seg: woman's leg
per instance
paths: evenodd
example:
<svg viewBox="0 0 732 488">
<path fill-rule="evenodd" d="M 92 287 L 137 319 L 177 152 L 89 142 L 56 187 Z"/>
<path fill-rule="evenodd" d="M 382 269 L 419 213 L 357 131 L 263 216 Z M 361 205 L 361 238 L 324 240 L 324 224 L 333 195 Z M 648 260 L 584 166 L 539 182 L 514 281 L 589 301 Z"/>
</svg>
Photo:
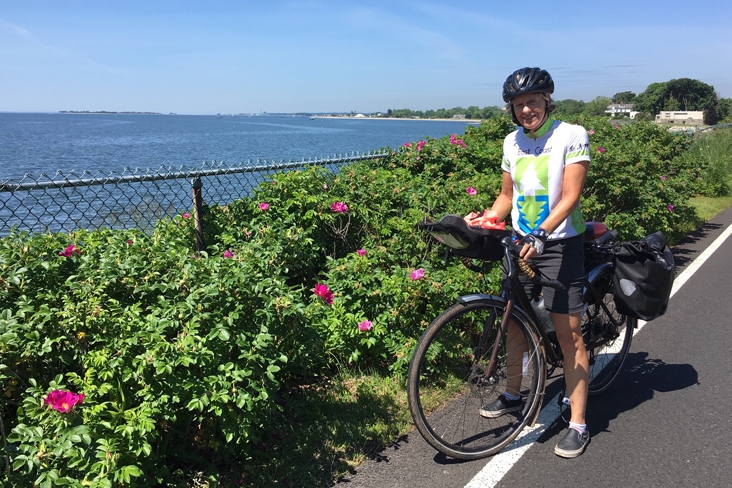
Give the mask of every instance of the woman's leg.
<svg viewBox="0 0 732 488">
<path fill-rule="evenodd" d="M 567 391 L 571 404 L 571 417 L 570 422 L 578 424 L 585 424 L 585 411 L 587 400 L 589 377 L 589 362 L 581 331 L 581 313 L 565 314 L 551 313 L 552 319 L 556 330 L 557 336 L 564 358 L 564 373 Z"/>
<path fill-rule="evenodd" d="M 505 392 L 513 396 L 521 396 L 521 390 L 523 366 L 523 353 L 528 351 L 528 347 L 526 339 L 518 326 L 511 321 L 509 323 L 506 340 L 507 383 Z"/>
</svg>

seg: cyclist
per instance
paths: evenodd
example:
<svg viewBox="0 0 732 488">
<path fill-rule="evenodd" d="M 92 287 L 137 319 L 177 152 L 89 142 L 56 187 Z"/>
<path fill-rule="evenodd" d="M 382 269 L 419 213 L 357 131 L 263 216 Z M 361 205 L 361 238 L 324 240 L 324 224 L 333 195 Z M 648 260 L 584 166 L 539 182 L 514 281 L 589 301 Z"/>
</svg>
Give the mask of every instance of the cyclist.
<svg viewBox="0 0 732 488">
<path fill-rule="evenodd" d="M 551 97 L 554 90 L 554 83 L 549 73 L 541 68 L 527 68 L 516 69 L 503 84 L 503 98 L 506 103 L 505 109 L 521 127 L 505 138 L 503 149 L 503 172 L 502 189 L 491 208 L 480 215 L 484 218 L 490 216 L 501 222 L 511 212 L 514 231 L 524 244 L 520 254 L 550 279 L 556 279 L 566 287 L 566 291 L 547 287 L 542 291 L 546 308 L 550 311 L 564 359 L 563 368 L 571 410 L 569 429 L 555 447 L 555 454 L 571 459 L 582 454 L 591 439 L 584 419 L 589 379 L 589 365 L 581 330 L 581 316 L 583 309 L 583 234 L 585 227 L 581 212 L 580 197 L 590 162 L 589 138 L 585 128 L 556 120 L 550 115 L 554 108 Z M 480 414 L 491 419 L 521 409 L 520 387 L 522 354 L 526 348 L 516 326 L 509 326 L 507 343 L 509 371 L 509 379 L 505 392 L 495 401 L 481 408 Z M 539 297 L 538 285 L 526 283 L 528 297 Z"/>
</svg>

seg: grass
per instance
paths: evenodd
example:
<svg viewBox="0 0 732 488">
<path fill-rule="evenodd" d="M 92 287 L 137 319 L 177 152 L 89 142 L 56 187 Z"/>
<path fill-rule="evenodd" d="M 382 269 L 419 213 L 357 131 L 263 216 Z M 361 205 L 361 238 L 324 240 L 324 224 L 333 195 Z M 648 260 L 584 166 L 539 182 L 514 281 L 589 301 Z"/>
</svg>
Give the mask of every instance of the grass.
<svg viewBox="0 0 732 488">
<path fill-rule="evenodd" d="M 372 372 L 363 372 L 357 369 L 342 369 L 333 378 L 325 378 L 317 384 L 302 386 L 283 395 L 280 401 L 282 411 L 269 426 L 269 435 L 259 444 L 244 468 L 241 486 L 259 486 L 322 487 L 331 486 L 335 480 L 347 474 L 368 458 L 376 455 L 381 449 L 409 431 L 411 422 L 408 410 L 404 380 Z"/>
<path fill-rule="evenodd" d="M 702 222 L 706 222 L 723 210 L 724 210 L 732 206 L 732 195 L 717 197 L 711 197 L 699 196 L 692 199 L 690 204 L 695 208 L 697 215 Z M 727 183 L 732 187 L 732 178 L 730 178 Z"/>
</svg>

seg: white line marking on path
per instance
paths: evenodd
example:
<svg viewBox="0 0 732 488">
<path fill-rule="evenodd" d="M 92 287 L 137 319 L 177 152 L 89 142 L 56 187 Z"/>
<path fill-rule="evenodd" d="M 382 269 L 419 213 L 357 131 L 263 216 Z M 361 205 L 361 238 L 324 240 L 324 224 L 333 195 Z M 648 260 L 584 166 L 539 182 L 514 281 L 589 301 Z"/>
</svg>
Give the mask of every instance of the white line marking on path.
<svg viewBox="0 0 732 488">
<path fill-rule="evenodd" d="M 561 414 L 558 403 L 559 399 L 557 394 L 540 413 L 533 428 L 526 427 L 515 441 L 505 449 L 493 457 L 489 461 L 464 488 L 493 488 L 533 444 L 556 419 Z M 720 246 L 732 233 L 732 224 L 721 235 L 675 278 L 670 296 L 672 297 Z M 637 328 L 634 332 L 634 336 L 642 329 L 646 322 L 639 319 Z"/>
</svg>

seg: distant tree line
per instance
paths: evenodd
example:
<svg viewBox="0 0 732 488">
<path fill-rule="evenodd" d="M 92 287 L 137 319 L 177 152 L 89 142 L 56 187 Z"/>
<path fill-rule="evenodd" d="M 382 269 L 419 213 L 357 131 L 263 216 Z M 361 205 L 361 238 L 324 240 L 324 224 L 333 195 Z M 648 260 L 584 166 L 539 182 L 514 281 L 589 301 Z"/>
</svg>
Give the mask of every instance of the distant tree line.
<svg viewBox="0 0 732 488">
<path fill-rule="evenodd" d="M 455 115 L 461 115 L 468 119 L 487 119 L 503 113 L 501 108 L 494 106 L 490 106 L 482 108 L 475 106 L 471 106 L 467 108 L 457 107 L 449 109 L 428 110 L 424 111 L 405 109 L 390 109 L 383 115 L 387 117 L 402 118 L 454 118 Z"/>
<path fill-rule="evenodd" d="M 608 107 L 611 103 L 633 104 L 633 110 L 639 112 L 635 119 L 644 120 L 654 120 L 656 115 L 663 111 L 704 111 L 704 124 L 714 125 L 720 122 L 732 122 L 732 98 L 719 98 L 713 86 L 697 80 L 688 78 L 682 78 L 656 83 L 651 83 L 644 92 L 637 95 L 630 91 L 617 92 L 611 97 L 599 96 L 588 102 L 572 99 L 554 100 L 556 115 L 575 115 L 604 116 Z M 480 108 L 476 106 L 471 106 L 466 109 L 461 107 L 446 109 L 419 111 L 404 109 L 388 110 L 384 116 L 399 118 L 452 118 L 456 115 L 464 115 L 466 119 L 486 119 L 502 113 L 502 109 L 495 106 Z"/>
</svg>

